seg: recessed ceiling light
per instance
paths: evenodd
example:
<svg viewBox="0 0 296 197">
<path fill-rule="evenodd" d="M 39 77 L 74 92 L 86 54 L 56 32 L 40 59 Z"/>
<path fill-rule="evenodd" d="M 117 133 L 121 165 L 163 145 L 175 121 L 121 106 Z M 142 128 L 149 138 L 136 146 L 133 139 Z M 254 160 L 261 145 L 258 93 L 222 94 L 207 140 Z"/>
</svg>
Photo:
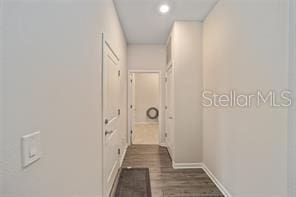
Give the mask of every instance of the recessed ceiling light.
<svg viewBox="0 0 296 197">
<path fill-rule="evenodd" d="M 160 5 L 159 9 L 160 13 L 164 14 L 169 12 L 170 8 L 168 4 L 164 4 Z"/>
</svg>

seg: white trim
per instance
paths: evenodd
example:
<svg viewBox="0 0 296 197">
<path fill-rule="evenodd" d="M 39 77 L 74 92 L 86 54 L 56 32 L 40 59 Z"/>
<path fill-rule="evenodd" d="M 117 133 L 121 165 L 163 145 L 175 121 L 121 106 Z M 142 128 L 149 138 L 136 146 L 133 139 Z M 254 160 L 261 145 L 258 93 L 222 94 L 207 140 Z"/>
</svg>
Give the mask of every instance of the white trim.
<svg viewBox="0 0 296 197">
<path fill-rule="evenodd" d="M 162 121 L 163 111 L 163 104 L 162 100 L 163 96 L 162 81 L 162 70 L 134 70 L 130 69 L 132 70 L 128 70 L 128 76 L 130 76 L 131 73 L 155 73 L 159 75 L 159 92 L 160 98 L 159 103 L 160 101 L 159 110 L 159 117 L 158 122 L 148 122 L 149 124 L 153 123 L 157 123 L 159 124 L 158 135 L 158 144 L 162 143 L 161 142 L 162 134 L 163 119 Z M 130 91 L 128 91 L 128 144 L 131 145 L 131 133 L 130 131 L 132 127 L 132 125 L 130 125 L 130 118 L 131 120 L 130 113 L 130 107 L 129 107 L 131 103 L 130 102 Z M 131 86 L 129 81 L 129 77 L 128 78 L 128 90 L 130 90 Z"/>
<path fill-rule="evenodd" d="M 214 175 L 204 163 L 177 163 L 173 161 L 172 162 L 173 168 L 176 169 L 203 169 L 205 172 L 216 186 L 221 192 L 225 197 L 232 197 L 232 196 L 223 185 Z"/>
<path fill-rule="evenodd" d="M 135 104 L 133 92 L 135 87 L 133 86 L 135 85 L 130 82 L 134 82 L 134 75 L 132 73 L 128 72 L 128 96 L 127 100 L 128 104 L 128 117 L 127 115 L 128 123 L 128 134 L 127 132 L 128 145 L 130 145 L 132 144 L 132 140 L 131 138 L 132 136 L 131 131 L 134 130 L 134 124 L 133 126 L 131 122 L 132 117 L 130 116 L 132 116 L 134 112 L 132 111 L 131 110 L 131 106 L 136 107 L 134 106 Z M 132 110 L 134 110 L 133 108 Z"/>
<path fill-rule="evenodd" d="M 100 105 L 101 109 L 100 113 L 101 117 L 101 139 L 102 137 L 101 142 L 102 146 L 101 147 L 101 152 L 102 156 L 101 165 L 102 166 L 101 171 L 102 175 L 101 176 L 102 188 L 101 195 L 104 196 L 106 195 L 105 189 L 104 170 L 104 156 L 105 158 L 104 151 L 105 148 L 104 143 L 104 108 L 103 110 L 104 103 L 103 99 L 104 93 L 103 78 L 104 80 L 104 68 L 103 70 L 104 64 L 104 46 L 105 34 L 102 32 L 100 36 L 100 41 L 101 41 L 100 45 L 101 53 L 100 52 L 101 60 L 100 65 L 98 71 L 99 73 L 100 71 L 101 83 L 101 87 L 100 85 L 101 91 L 101 100 Z"/>
<path fill-rule="evenodd" d="M 173 148 L 171 144 L 170 144 L 168 140 L 165 141 L 168 152 L 174 164 L 174 153 L 172 148 Z"/>
<path fill-rule="evenodd" d="M 123 154 L 121 154 L 120 163 L 120 168 L 122 165 L 127 151 L 128 145 L 129 144 L 126 144 L 124 150 L 123 149 Z"/>
<path fill-rule="evenodd" d="M 201 163 L 177 163 L 173 161 L 172 160 L 173 168 L 176 169 L 192 169 L 199 168 L 203 168 L 203 164 Z"/>
<path fill-rule="evenodd" d="M 159 145 L 162 147 L 167 147 L 167 144 L 165 142 L 161 142 Z"/>
<path fill-rule="evenodd" d="M 128 145 L 129 144 L 125 144 L 124 151 L 123 149 L 123 154 L 121 154 L 121 158 L 119 160 L 120 167 L 118 171 L 112 187 L 110 192 L 109 195 L 105 196 L 108 197 L 115 197 L 116 188 L 119 180 L 119 176 L 121 171 L 121 169 L 123 162 L 124 159 L 127 151 Z"/>
<path fill-rule="evenodd" d="M 214 175 L 204 163 L 202 163 L 202 168 L 214 183 L 222 193 L 225 197 L 232 197 L 230 193 L 227 190 L 222 184 Z"/>
<path fill-rule="evenodd" d="M 165 136 L 165 142 L 167 145 L 168 151 L 173 161 L 175 157 L 175 120 L 171 121 L 170 130 L 169 132 L 168 128 L 169 118 L 170 116 L 175 117 L 175 97 L 173 96 L 170 101 L 171 103 L 171 114 L 169 114 L 169 110 L 167 108 L 165 111 L 165 128 L 164 130 L 166 135 Z M 165 75 L 166 79 L 165 88 L 165 106 L 166 104 L 168 108 L 169 106 L 169 99 L 168 101 L 169 95 L 169 87 L 168 89 L 169 82 L 168 80 L 170 76 L 171 78 L 171 88 L 170 90 L 172 95 L 175 95 L 175 83 L 174 68 L 172 63 L 166 71 Z"/>
<path fill-rule="evenodd" d="M 149 124 L 159 124 L 159 120 L 158 122 L 135 122 L 135 124 L 146 124 L 144 125 Z"/>
<path fill-rule="evenodd" d="M 128 73 L 161 73 L 161 72 L 160 68 L 159 70 L 142 70 L 130 69 L 129 68 Z"/>
<path fill-rule="evenodd" d="M 172 160 L 174 159 L 173 151 L 172 150 L 171 146 L 167 143 L 166 142 L 166 146 L 169 154 Z"/>
<path fill-rule="evenodd" d="M 101 44 L 101 50 L 102 50 L 100 54 L 101 56 L 101 65 L 98 70 L 100 72 L 101 76 L 101 92 L 102 96 L 100 104 L 101 105 L 101 109 L 100 113 L 101 117 L 101 124 L 102 146 L 102 162 L 101 160 L 102 168 L 102 191 L 101 196 L 109 196 L 113 185 L 116 180 L 116 177 L 120 168 L 120 158 L 118 157 L 115 164 L 113 166 L 110 174 L 108 174 L 107 180 L 105 180 L 105 176 L 106 176 L 104 169 L 105 169 L 105 162 L 107 155 L 105 155 L 106 144 L 106 140 L 105 129 L 106 125 L 104 124 L 105 108 L 106 95 L 105 92 L 106 91 L 105 82 L 106 73 L 105 68 L 106 62 L 107 48 L 108 48 L 114 56 L 116 58 L 112 59 L 112 61 L 116 61 L 115 60 L 119 62 L 119 58 L 118 57 L 110 45 L 108 37 L 106 34 L 102 33 L 101 36 L 101 41 L 100 46 Z M 115 133 L 115 129 L 113 133 L 113 134 L 108 137 L 110 138 Z"/>
</svg>

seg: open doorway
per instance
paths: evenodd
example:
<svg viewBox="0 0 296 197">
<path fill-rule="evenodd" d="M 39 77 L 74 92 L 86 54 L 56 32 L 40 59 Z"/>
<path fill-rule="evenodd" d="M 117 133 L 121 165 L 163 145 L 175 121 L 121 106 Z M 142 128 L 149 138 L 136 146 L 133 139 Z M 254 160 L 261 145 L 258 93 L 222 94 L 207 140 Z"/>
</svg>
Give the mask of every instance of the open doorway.
<svg viewBox="0 0 296 197">
<path fill-rule="evenodd" d="M 129 119 L 130 137 L 129 135 L 130 144 L 159 144 L 160 140 L 161 108 L 161 101 L 160 78 L 160 71 L 130 71 L 129 74 Z"/>
</svg>

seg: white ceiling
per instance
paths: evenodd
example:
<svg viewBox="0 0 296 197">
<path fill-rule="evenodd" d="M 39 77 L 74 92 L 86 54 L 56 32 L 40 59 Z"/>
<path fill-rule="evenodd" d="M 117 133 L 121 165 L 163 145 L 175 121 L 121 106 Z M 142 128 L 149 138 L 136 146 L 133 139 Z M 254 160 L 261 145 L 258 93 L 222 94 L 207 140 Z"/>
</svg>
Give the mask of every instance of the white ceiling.
<svg viewBox="0 0 296 197">
<path fill-rule="evenodd" d="M 218 0 L 114 0 L 117 11 L 122 24 L 129 44 L 163 44 L 166 40 L 169 33 L 172 25 L 174 21 L 179 20 L 197 20 L 202 21 L 207 15 L 210 10 L 211 10 Z M 161 15 L 158 10 L 160 4 L 164 3 L 162 2 L 166 2 L 170 5 L 171 9 L 169 13 L 165 15 Z"/>
</svg>

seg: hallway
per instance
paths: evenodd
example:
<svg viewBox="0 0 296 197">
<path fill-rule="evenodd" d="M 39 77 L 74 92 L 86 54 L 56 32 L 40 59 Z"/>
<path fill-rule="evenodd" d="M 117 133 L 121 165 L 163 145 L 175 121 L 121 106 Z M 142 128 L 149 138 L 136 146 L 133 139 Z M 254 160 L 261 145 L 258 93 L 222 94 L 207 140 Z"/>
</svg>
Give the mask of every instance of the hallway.
<svg viewBox="0 0 296 197">
<path fill-rule="evenodd" d="M 124 159 L 122 167 L 125 168 L 129 167 L 138 168 L 149 168 L 150 174 L 152 197 L 195 197 L 199 196 L 216 197 L 223 197 L 219 190 L 202 169 L 173 169 L 171 160 L 168 152 L 165 147 L 161 147 L 157 145 L 133 145 L 128 147 L 126 155 Z"/>
<path fill-rule="evenodd" d="M 116 191 L 121 197 L 296 197 L 296 0 L 53 0 L 0 0 L 0 197 L 110 197 L 117 183 L 121 183 Z"/>
<path fill-rule="evenodd" d="M 135 125 L 135 129 L 133 137 L 133 144 L 158 144 L 159 141 L 158 137 L 159 129 L 159 125 L 157 124 L 143 124 L 139 123 Z"/>
</svg>

